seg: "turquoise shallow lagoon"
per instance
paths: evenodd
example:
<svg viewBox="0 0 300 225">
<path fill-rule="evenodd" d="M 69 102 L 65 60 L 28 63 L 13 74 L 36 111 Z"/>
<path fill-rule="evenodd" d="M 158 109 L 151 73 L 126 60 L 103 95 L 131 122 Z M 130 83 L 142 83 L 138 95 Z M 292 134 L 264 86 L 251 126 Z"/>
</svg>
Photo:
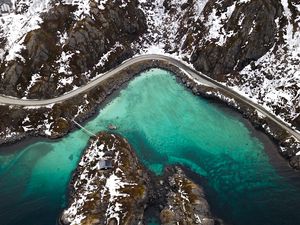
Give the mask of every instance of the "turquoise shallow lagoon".
<svg viewBox="0 0 300 225">
<path fill-rule="evenodd" d="M 145 165 L 155 173 L 160 174 L 164 166 L 171 164 L 180 164 L 189 169 L 194 179 L 205 187 L 208 199 L 214 213 L 223 219 L 227 224 L 238 225 L 300 225 L 300 188 L 299 173 L 292 171 L 278 155 L 274 145 L 260 132 L 253 130 L 240 115 L 221 105 L 193 95 L 177 82 L 168 72 L 157 69 L 153 69 L 136 78 L 109 103 L 101 110 L 97 116 L 84 125 L 93 132 L 104 131 L 109 123 L 115 124 L 118 128 L 117 132 L 125 136 L 134 147 L 139 157 Z M 0 154 L 0 225 L 55 225 L 60 212 L 67 202 L 67 186 L 71 175 L 87 143 L 89 136 L 78 130 L 55 142 L 44 140 L 38 140 L 25 146 L 19 145 L 8 147 L 2 147 Z"/>
</svg>

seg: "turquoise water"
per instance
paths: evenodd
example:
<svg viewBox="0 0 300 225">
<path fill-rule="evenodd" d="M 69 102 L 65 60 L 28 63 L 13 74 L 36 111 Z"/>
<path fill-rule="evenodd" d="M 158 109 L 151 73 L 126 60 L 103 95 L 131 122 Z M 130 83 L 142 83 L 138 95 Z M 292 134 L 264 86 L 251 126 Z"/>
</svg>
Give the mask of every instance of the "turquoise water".
<svg viewBox="0 0 300 225">
<path fill-rule="evenodd" d="M 276 158 L 276 149 L 271 144 L 264 145 L 261 140 L 254 136 L 257 132 L 247 127 L 242 119 L 234 113 L 219 105 L 193 95 L 181 85 L 177 83 L 174 77 L 162 70 L 154 69 L 133 80 L 119 95 L 100 111 L 99 115 L 84 126 L 94 132 L 106 129 L 107 125 L 111 123 L 118 127 L 117 132 L 129 139 L 143 163 L 155 173 L 160 174 L 164 166 L 170 164 L 180 164 L 185 166 L 197 175 L 203 176 L 199 180 L 205 187 L 213 212 L 224 219 L 228 224 L 247 225 L 300 225 L 300 193 L 299 174 L 282 165 L 284 162 Z M 0 156 L 0 225 L 56 225 L 59 213 L 66 203 L 67 184 L 74 169 L 87 142 L 88 136 L 80 131 L 76 131 L 56 142 L 51 142 L 42 140 L 24 147 L 16 147 L 12 153 L 4 149 Z M 272 152 L 274 156 L 270 158 L 267 152 Z M 288 178 L 281 174 L 288 174 Z"/>
</svg>

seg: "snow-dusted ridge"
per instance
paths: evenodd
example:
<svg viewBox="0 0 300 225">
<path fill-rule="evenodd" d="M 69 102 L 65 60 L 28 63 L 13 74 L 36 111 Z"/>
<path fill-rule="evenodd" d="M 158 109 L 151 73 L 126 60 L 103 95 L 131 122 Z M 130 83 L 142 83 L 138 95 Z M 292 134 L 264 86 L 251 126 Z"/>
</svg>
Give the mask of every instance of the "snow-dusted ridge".
<svg viewBox="0 0 300 225">
<path fill-rule="evenodd" d="M 6 39 L 6 43 L 4 49 L 0 49 L 0 63 L 2 60 L 9 61 L 19 58 L 22 60 L 22 56 L 18 53 L 24 48 L 23 44 L 24 40 L 26 34 L 31 31 L 39 28 L 41 23 L 42 23 L 41 14 L 48 11 L 51 7 L 51 0 L 27 0 L 19 1 L 11 0 L 11 7 L 9 12 L 2 15 L 0 13 L 0 39 L 2 38 Z M 28 8 L 24 11 L 22 10 L 22 6 Z M 3 55 L 7 52 L 8 54 L 5 56 Z"/>
</svg>

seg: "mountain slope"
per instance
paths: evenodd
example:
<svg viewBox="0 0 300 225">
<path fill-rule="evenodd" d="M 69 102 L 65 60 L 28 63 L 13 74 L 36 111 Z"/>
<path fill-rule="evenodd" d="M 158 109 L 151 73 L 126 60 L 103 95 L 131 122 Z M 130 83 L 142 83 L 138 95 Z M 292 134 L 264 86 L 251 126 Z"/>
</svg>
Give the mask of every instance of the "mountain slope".
<svg viewBox="0 0 300 225">
<path fill-rule="evenodd" d="M 2 30 L 1 36 L 3 49 L 2 58 L 0 88 L 0 92 L 7 95 L 30 98 L 47 98 L 60 95 L 84 84 L 94 76 L 96 72 L 104 72 L 131 55 L 130 43 L 145 31 L 146 26 L 142 12 L 136 6 L 138 1 L 130 1 L 125 4 L 121 1 L 93 1 L 81 0 L 63 2 L 58 1 L 44 2 L 45 7 L 37 8 L 31 6 L 36 2 L 28 2 L 28 9 L 17 14 L 13 12 L 3 17 Z M 113 52 L 114 61 L 105 58 L 109 52 Z M 21 29 L 15 30 L 15 24 L 23 20 Z M 17 8 L 22 3 L 17 2 Z"/>
<path fill-rule="evenodd" d="M 154 52 L 173 56 L 188 63 L 196 69 L 223 83 L 260 104 L 279 117 L 299 130 L 300 126 L 300 46 L 300 35 L 299 26 L 300 3 L 296 0 L 265 0 L 261 1 L 251 0 L 154 0 L 5 0 L 5 6 L 0 2 L 2 13 L 0 17 L 0 94 L 26 98 L 47 98 L 60 95 L 83 85 L 88 81 L 134 55 Z"/>
</svg>

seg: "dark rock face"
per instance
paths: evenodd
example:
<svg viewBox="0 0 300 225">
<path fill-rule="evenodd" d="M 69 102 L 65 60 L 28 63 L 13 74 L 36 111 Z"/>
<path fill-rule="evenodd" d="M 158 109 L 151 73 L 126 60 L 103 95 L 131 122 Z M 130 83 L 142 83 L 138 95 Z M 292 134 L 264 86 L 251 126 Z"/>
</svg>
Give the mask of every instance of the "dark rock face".
<svg viewBox="0 0 300 225">
<path fill-rule="evenodd" d="M 3 63 L 0 68 L 4 72 L 3 79 L 0 83 L 0 89 L 2 93 L 14 96 L 23 97 L 33 75 L 38 74 L 42 77 L 33 91 L 32 98 L 41 98 L 41 96 L 50 97 L 49 90 L 52 92 L 56 85 L 50 78 L 51 74 L 55 72 L 53 69 L 53 64 L 59 50 L 59 46 L 57 44 L 58 40 L 56 32 L 60 30 L 67 29 L 71 22 L 71 13 L 74 9 L 74 7 L 60 5 L 53 8 L 47 13 L 44 16 L 44 22 L 39 29 L 31 31 L 25 36 L 24 43 L 25 47 L 20 54 L 22 55 L 23 60 L 18 59 L 10 62 L 7 65 Z"/>
<path fill-rule="evenodd" d="M 293 119 L 292 124 L 294 126 L 299 130 L 300 130 L 300 115 L 297 116 L 297 117 Z"/>
<path fill-rule="evenodd" d="M 290 161 L 291 166 L 294 168 L 300 168 L 300 155 L 295 155 L 297 156 L 293 156 Z"/>
<path fill-rule="evenodd" d="M 272 47 L 275 41 L 276 28 L 275 19 L 281 17 L 282 10 L 278 1 L 269 0 L 263 1 L 250 1 L 249 3 L 240 5 L 232 0 L 227 0 L 223 1 L 209 1 L 204 10 L 204 14 L 211 14 L 213 10 L 217 10 L 216 15 L 230 9 L 231 6 L 236 5 L 236 6 L 230 17 L 224 27 L 226 33 L 234 32 L 234 35 L 228 37 L 222 46 L 213 41 L 203 46 L 198 47 L 196 43 L 196 47 L 191 59 L 196 69 L 212 76 L 217 79 L 219 79 L 218 75 L 229 73 L 241 70 L 252 61 L 259 59 L 263 55 Z"/>
<path fill-rule="evenodd" d="M 89 78 L 93 77 L 97 72 L 104 72 L 132 55 L 130 44 L 146 31 L 145 16 L 138 7 L 138 0 L 128 2 L 125 7 L 121 7 L 121 1 L 107 1 L 105 10 L 98 9 L 98 4 L 94 1 L 89 1 L 91 13 L 79 20 L 74 18 L 73 12 L 76 10 L 76 6 L 59 4 L 52 8 L 42 16 L 43 22 L 39 28 L 28 33 L 25 38 L 24 43 L 24 48 L 21 53 L 22 59 L 17 59 L 1 65 L 0 71 L 3 71 L 3 79 L 0 78 L 0 93 L 17 97 L 40 98 L 47 98 L 57 96 L 67 91 L 70 91 L 74 85 L 79 86 L 87 82 L 87 78 L 84 74 L 89 72 Z M 117 43 L 116 51 L 111 56 L 114 60 L 107 60 L 101 68 L 95 67 L 101 57 L 113 47 Z M 69 86 L 59 88 L 59 81 L 65 77 L 72 77 L 72 81 Z M 68 71 L 61 71 L 60 69 L 66 62 L 58 63 L 68 57 L 69 66 Z M 34 74 L 39 74 L 39 79 L 31 88 L 30 82 Z M 61 34 L 66 34 L 66 40 L 62 40 Z"/>
<path fill-rule="evenodd" d="M 123 61 L 127 57 L 131 55 L 130 50 L 130 43 L 134 40 L 146 30 L 145 18 L 141 10 L 137 8 L 138 1 L 132 1 L 124 8 L 120 8 L 118 1 L 109 1 L 106 5 L 105 10 L 100 10 L 95 2 L 91 2 L 91 17 L 88 17 L 79 22 L 69 34 L 69 38 L 64 47 L 65 52 L 71 51 L 70 52 L 80 51 L 81 52 L 71 59 L 71 70 L 74 72 L 82 73 L 87 71 L 87 69 L 91 69 L 99 60 L 103 54 L 113 47 L 116 42 L 123 46 L 124 49 L 119 49 L 120 53 L 116 55 L 115 61 Z M 109 64 L 107 68 L 102 68 L 102 72 L 110 68 Z"/>
<path fill-rule="evenodd" d="M 232 0 L 219 0 L 203 1 L 188 0 L 176 3 L 169 1 L 164 1 L 163 6 L 165 15 L 164 19 L 165 27 L 160 29 L 166 34 L 162 35 L 165 39 L 174 39 L 169 41 L 165 41 L 165 50 L 170 53 L 175 52 L 179 52 L 185 54 L 185 60 L 190 61 L 196 69 L 219 80 L 223 80 L 222 75 L 242 70 L 249 63 L 258 59 L 270 50 L 276 40 L 278 29 L 276 19 L 282 19 L 282 7 L 279 1 L 274 0 L 241 2 Z M 174 32 L 170 31 L 169 26 L 176 30 Z M 172 32 L 175 37 L 172 37 Z"/>
</svg>

